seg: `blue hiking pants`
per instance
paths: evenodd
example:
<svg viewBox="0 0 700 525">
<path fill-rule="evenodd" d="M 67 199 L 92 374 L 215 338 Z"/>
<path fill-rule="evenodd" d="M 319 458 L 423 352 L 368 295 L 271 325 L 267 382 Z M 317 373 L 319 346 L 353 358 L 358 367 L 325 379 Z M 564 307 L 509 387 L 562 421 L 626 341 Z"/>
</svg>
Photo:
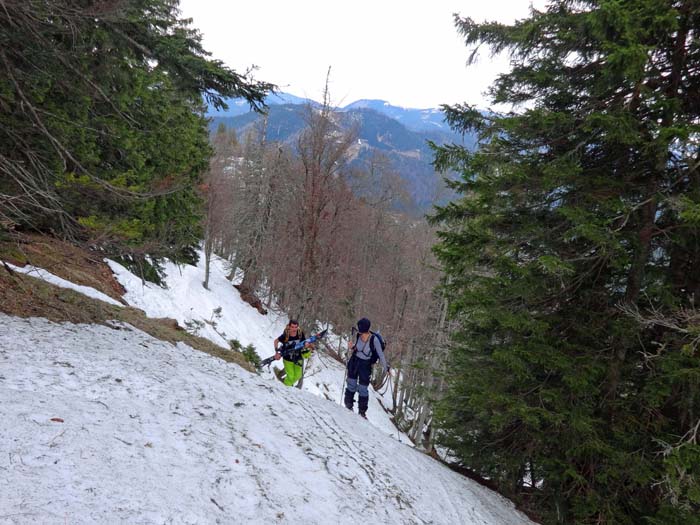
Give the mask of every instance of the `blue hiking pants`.
<svg viewBox="0 0 700 525">
<path fill-rule="evenodd" d="M 370 382 L 372 367 L 369 360 L 364 360 L 359 358 L 354 354 L 349 361 L 347 367 L 347 384 L 344 399 L 344 403 L 347 408 L 351 410 L 353 409 L 355 393 L 359 391 L 358 398 L 358 408 L 360 413 L 365 413 L 368 407 L 369 393 L 368 387 Z"/>
</svg>

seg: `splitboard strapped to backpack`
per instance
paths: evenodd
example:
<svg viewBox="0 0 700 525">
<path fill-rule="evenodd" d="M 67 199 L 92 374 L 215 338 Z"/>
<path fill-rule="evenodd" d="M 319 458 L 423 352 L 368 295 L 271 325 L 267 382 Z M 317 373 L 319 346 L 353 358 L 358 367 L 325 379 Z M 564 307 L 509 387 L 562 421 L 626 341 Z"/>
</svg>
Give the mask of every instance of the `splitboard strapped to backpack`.
<svg viewBox="0 0 700 525">
<path fill-rule="evenodd" d="M 282 345 L 279 350 L 279 352 L 283 358 L 292 361 L 296 361 L 301 359 L 303 350 L 307 344 L 311 344 L 325 337 L 327 329 L 322 331 L 303 340 L 297 341 L 291 341 Z M 258 367 L 259 370 L 264 366 L 269 366 L 275 359 L 274 354 L 273 356 L 263 359 Z"/>
</svg>

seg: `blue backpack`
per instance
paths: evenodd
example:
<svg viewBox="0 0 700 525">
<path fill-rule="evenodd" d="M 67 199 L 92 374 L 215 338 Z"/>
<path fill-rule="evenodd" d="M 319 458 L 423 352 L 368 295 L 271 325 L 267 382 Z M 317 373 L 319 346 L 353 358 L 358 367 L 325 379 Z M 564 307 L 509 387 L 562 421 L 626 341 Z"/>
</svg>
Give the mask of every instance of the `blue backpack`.
<svg viewBox="0 0 700 525">
<path fill-rule="evenodd" d="M 379 355 L 375 347 L 374 340 L 378 339 L 381 346 L 382 353 L 384 353 L 386 346 L 386 342 L 382 337 L 379 332 L 370 331 L 371 336 L 370 339 L 370 345 L 371 353 L 370 364 L 375 364 L 379 359 Z M 356 344 L 359 339 L 360 335 L 358 332 L 356 339 Z"/>
</svg>

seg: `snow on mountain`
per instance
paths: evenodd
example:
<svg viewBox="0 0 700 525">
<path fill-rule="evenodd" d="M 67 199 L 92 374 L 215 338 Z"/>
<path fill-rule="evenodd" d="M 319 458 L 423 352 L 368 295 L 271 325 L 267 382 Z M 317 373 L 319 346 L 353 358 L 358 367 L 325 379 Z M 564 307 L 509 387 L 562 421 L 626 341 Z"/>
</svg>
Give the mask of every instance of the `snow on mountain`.
<svg viewBox="0 0 700 525">
<path fill-rule="evenodd" d="M 444 114 L 440 108 L 430 108 L 420 109 L 393 105 L 388 101 L 377 99 L 361 99 L 348 104 L 341 108 L 342 111 L 349 111 L 359 109 L 371 109 L 383 114 L 400 122 L 408 128 L 414 131 L 441 131 L 449 133 L 449 127 L 444 121 Z M 216 118 L 241 116 L 252 111 L 247 101 L 241 98 L 224 99 L 228 106 L 227 110 L 218 110 L 211 106 L 207 108 L 206 116 Z M 303 106 L 309 105 L 318 107 L 319 103 L 308 98 L 300 97 L 284 92 L 278 92 L 267 96 L 265 101 L 268 106 L 290 105 Z"/>
<path fill-rule="evenodd" d="M 226 276 L 229 272 L 225 261 L 217 257 L 213 257 L 210 270 L 209 290 L 204 289 L 204 259 L 202 255 L 197 266 L 186 265 L 180 266 L 168 262 L 164 266 L 166 288 L 142 281 L 117 262 L 107 261 L 118 280 L 126 290 L 124 297 L 130 305 L 144 310 L 149 317 L 167 317 L 176 319 L 182 327 L 194 322 L 202 324 L 198 334 L 225 348 L 229 348 L 228 339 L 236 338 L 244 347 L 252 343 L 261 359 L 274 354 L 273 340 L 283 332 L 288 319 L 272 312 L 262 315 L 243 301 Z M 346 368 L 318 350 L 306 363 L 304 389 L 322 397 L 340 402 Z M 368 419 L 376 426 L 391 436 L 397 436 L 397 432 L 383 406 L 391 408 L 391 399 L 386 391 L 386 399 L 379 393 L 371 391 Z M 346 343 L 331 335 L 327 339 L 331 341 L 335 348 Z M 262 373 L 266 378 L 273 378 L 272 372 L 265 368 Z M 398 434 L 403 443 L 411 443 L 406 435 Z M 274 362 L 270 368 L 282 368 L 282 362 Z M 220 308 L 220 317 L 214 312 Z M 310 335 L 308 327 L 305 332 Z"/>
<path fill-rule="evenodd" d="M 355 523 L 358 519 L 370 523 L 522 524 L 530 523 L 500 496 L 457 474 L 419 452 L 388 437 L 355 414 L 308 393 L 263 378 L 184 345 L 161 342 L 127 325 L 114 326 L 57 324 L 41 319 L 20 319 L 0 314 L 0 416 L 7 424 L 0 426 L 0 493 L 0 523 Z"/>
<path fill-rule="evenodd" d="M 55 275 L 44 269 L 29 265 L 22 267 L 16 266 L 7 262 L 2 262 L 16 272 L 26 274 L 32 276 L 60 287 L 74 290 L 87 296 L 120 307 L 124 305 L 103 293 L 90 287 L 73 283 Z"/>
<path fill-rule="evenodd" d="M 243 98 L 225 98 L 224 100 L 228 107 L 226 110 L 222 109 L 218 110 L 212 106 L 208 106 L 206 113 L 207 117 L 235 116 L 247 113 L 251 110 L 250 104 Z M 315 106 L 319 105 L 317 102 L 305 97 L 300 97 L 284 92 L 277 92 L 268 95 L 265 99 L 265 103 L 269 106 L 290 104 L 299 105 L 310 105 Z"/>
<path fill-rule="evenodd" d="M 150 317 L 168 317 L 177 320 L 180 326 L 193 326 L 199 336 L 203 337 L 228 350 L 230 339 L 236 339 L 244 346 L 253 345 L 261 359 L 274 354 L 273 340 L 283 332 L 287 319 L 272 312 L 264 316 L 243 301 L 227 279 L 228 270 L 226 262 L 215 255 L 211 262 L 209 289 L 202 287 L 204 276 L 204 259 L 202 253 L 196 266 L 164 263 L 164 272 L 166 287 L 143 281 L 120 264 L 110 260 L 105 260 L 126 291 L 124 298 L 130 305 L 141 309 Z M 340 402 L 344 385 L 345 367 L 318 350 L 306 361 L 303 388 L 323 398 Z M 388 384 L 382 393 L 371 390 L 368 418 L 377 428 L 407 444 L 412 443 L 405 434 L 397 431 L 384 407 L 390 408 L 392 403 Z M 58 277 L 43 269 L 31 266 L 19 267 L 6 263 L 13 269 L 62 287 L 72 289 L 90 297 L 120 306 L 122 304 L 92 288 L 75 284 Z M 283 368 L 282 362 L 273 362 L 270 367 L 262 370 L 262 376 L 273 378 L 272 368 Z M 329 340 L 337 347 L 346 343 L 331 333 L 325 340 Z"/>
<path fill-rule="evenodd" d="M 208 291 L 203 287 L 204 275 L 204 257 L 200 256 L 197 266 L 166 263 L 164 267 L 166 288 L 141 280 L 115 261 L 107 261 L 119 282 L 126 290 L 124 298 L 130 305 L 144 310 L 149 317 L 167 317 L 176 319 L 180 325 L 184 327 L 194 322 L 202 324 L 198 334 L 225 348 L 229 348 L 229 340 L 236 339 L 244 346 L 252 344 L 263 358 L 273 353 L 273 341 L 284 329 L 287 319 L 272 313 L 264 316 L 243 301 L 226 276 L 228 272 L 224 261 L 217 257 L 213 257 Z"/>
<path fill-rule="evenodd" d="M 449 127 L 444 120 L 445 116 L 441 109 L 435 108 L 419 109 L 393 105 L 386 101 L 377 99 L 361 99 L 347 105 L 342 109 L 345 111 L 359 109 L 371 109 L 398 121 L 411 130 L 416 131 L 440 131 L 449 132 Z"/>
<path fill-rule="evenodd" d="M 368 422 L 339 405 L 345 367 L 318 350 L 305 368 L 304 390 L 284 387 L 269 371 L 258 376 L 181 343 L 175 345 L 155 339 L 131 326 L 114 322 L 112 326 L 59 324 L 40 319 L 20 319 L 0 314 L 0 418 L 9 423 L 0 427 L 0 524 L 43 523 L 354 523 L 359 519 L 367 523 L 523 524 L 531 522 L 497 494 L 457 474 L 406 444 L 406 437 L 398 434 L 380 405 L 391 406 L 390 392 L 372 393 Z M 272 340 L 281 333 L 287 319 L 273 314 L 263 316 L 242 301 L 227 278 L 224 261 L 214 259 L 209 290 L 202 288 L 203 266 L 165 266 L 167 289 L 143 282 L 115 263 L 109 264 L 127 291 L 124 298 L 151 316 L 176 318 L 180 324 L 201 322 L 200 334 L 223 346 L 233 337 L 244 345 L 254 344 L 262 358 L 272 354 Z M 94 297 L 88 288 L 78 290 Z"/>
</svg>

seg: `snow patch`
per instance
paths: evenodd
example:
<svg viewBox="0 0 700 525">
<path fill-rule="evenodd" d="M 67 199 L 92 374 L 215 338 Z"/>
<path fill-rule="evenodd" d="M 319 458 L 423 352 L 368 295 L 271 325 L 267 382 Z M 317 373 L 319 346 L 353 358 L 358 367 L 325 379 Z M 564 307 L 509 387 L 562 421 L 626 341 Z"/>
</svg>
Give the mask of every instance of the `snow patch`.
<svg viewBox="0 0 700 525">
<path fill-rule="evenodd" d="M 311 394 L 267 380 L 181 343 L 175 345 L 157 340 L 128 324 L 96 325 L 57 324 L 43 319 L 21 319 L 0 314 L 0 419 L 8 424 L 0 425 L 0 523 L 155 523 L 352 524 L 359 518 L 366 523 L 519 525 L 532 523 L 503 498 L 424 455 L 391 439 L 355 414 Z"/>
<path fill-rule="evenodd" d="M 103 301 L 113 305 L 123 307 L 124 305 L 111 297 L 91 287 L 76 284 L 66 280 L 51 273 L 44 269 L 29 265 L 22 267 L 16 266 L 10 263 L 5 262 L 6 265 L 16 272 L 29 275 L 40 279 L 44 281 L 60 287 L 73 290 L 89 297 Z"/>
<path fill-rule="evenodd" d="M 198 323 L 198 334 L 225 348 L 229 348 L 228 340 L 234 338 L 240 341 L 243 346 L 253 343 L 259 356 L 264 359 L 274 354 L 273 340 L 283 333 L 288 318 L 271 313 L 266 316 L 261 314 L 241 300 L 238 292 L 226 277 L 229 273 L 227 262 L 217 256 L 213 257 L 210 270 L 209 291 L 201 285 L 204 278 L 204 259 L 202 255 L 197 266 L 168 264 L 164 265 L 166 288 L 142 280 L 114 261 L 106 260 L 118 280 L 126 290 L 124 297 L 129 304 L 144 310 L 149 317 L 167 317 L 176 319 L 182 327 Z M 322 344 L 318 344 L 311 358 L 305 362 L 303 389 L 314 394 L 342 405 L 342 391 L 344 387 L 345 367 L 324 353 Z M 398 432 L 385 409 L 391 409 L 391 398 L 384 399 L 370 387 L 370 402 L 367 414 L 368 420 L 388 436 L 410 445 L 410 440 L 404 433 Z M 282 369 L 284 363 L 280 360 L 263 369 L 261 373 L 266 380 L 277 382 L 273 369 Z M 346 348 L 346 341 L 334 335 L 330 329 L 327 339 L 336 348 Z M 214 312 L 220 308 L 221 312 L 218 317 Z M 309 328 L 305 329 L 307 336 L 311 335 Z"/>
<path fill-rule="evenodd" d="M 240 295 L 227 278 L 226 262 L 218 257 L 213 258 L 210 269 L 209 289 L 203 288 L 204 270 L 204 259 L 202 255 L 197 266 L 176 264 L 169 262 L 164 265 L 166 287 L 143 281 L 117 262 L 106 260 L 118 280 L 126 290 L 124 298 L 130 305 L 144 310 L 149 317 L 167 317 L 176 319 L 182 327 L 192 326 L 197 335 L 204 337 L 224 348 L 230 348 L 228 340 L 237 339 L 244 347 L 250 344 L 254 345 L 258 354 L 264 358 L 274 353 L 272 340 L 284 330 L 287 319 L 271 312 L 264 316 L 240 299 Z"/>
</svg>

